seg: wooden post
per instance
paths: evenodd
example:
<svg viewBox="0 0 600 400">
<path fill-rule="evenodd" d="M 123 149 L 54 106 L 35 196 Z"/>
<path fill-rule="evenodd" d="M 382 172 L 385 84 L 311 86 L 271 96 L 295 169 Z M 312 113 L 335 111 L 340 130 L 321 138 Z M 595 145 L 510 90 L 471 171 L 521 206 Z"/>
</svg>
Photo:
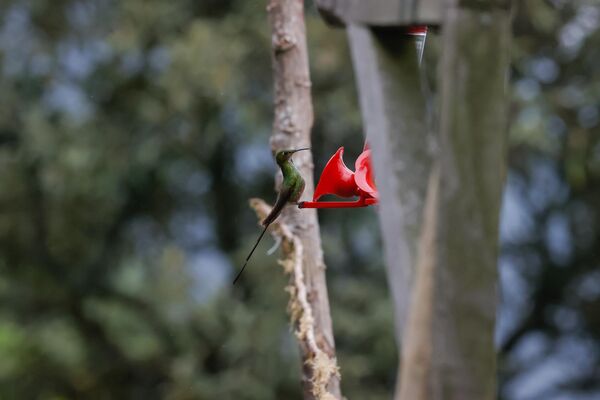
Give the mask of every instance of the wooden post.
<svg viewBox="0 0 600 400">
<path fill-rule="evenodd" d="M 421 24 L 438 25 L 442 16 L 443 2 L 438 0 L 320 0 L 315 0 L 318 9 L 327 21 L 339 26 L 347 24 L 360 24 L 374 26 L 382 26 L 395 27 Z"/>
<path fill-rule="evenodd" d="M 372 149 L 375 174 L 380 197 L 379 218 L 384 244 L 387 274 L 394 307 L 395 330 L 399 356 L 409 310 L 416 255 L 428 179 L 430 174 L 432 139 L 428 132 L 425 99 L 422 88 L 414 40 L 406 36 L 402 28 L 384 28 L 374 29 L 357 25 L 348 25 L 347 29 L 359 92 L 365 132 Z M 396 395 L 399 396 L 400 370 L 398 370 Z"/>
<path fill-rule="evenodd" d="M 440 89 L 440 131 L 438 135 L 428 126 L 424 96 L 413 47 L 400 28 L 369 27 L 351 24 L 347 26 L 358 83 L 364 126 L 373 150 L 375 173 L 380 195 L 380 219 L 385 248 L 389 282 L 394 302 L 397 336 L 404 368 L 400 375 L 407 381 L 397 383 L 395 399 L 495 399 L 496 373 L 494 335 L 497 275 L 498 216 L 504 179 L 507 118 L 507 78 L 509 58 L 510 24 L 509 0 L 483 1 L 456 0 L 448 2 L 443 22 L 442 59 L 438 81 Z M 426 185 L 432 173 L 432 159 L 439 164 L 439 188 L 432 204 L 437 204 L 429 231 L 423 233 L 431 251 L 420 254 L 417 262 L 417 244 L 421 228 Z"/>
<path fill-rule="evenodd" d="M 437 245 L 438 226 L 440 173 L 438 164 L 432 170 L 429 180 L 429 184 L 423 218 L 423 226 L 419 243 L 416 263 L 415 280 L 411 293 L 411 307 L 403 340 L 400 370 L 400 387 L 395 397 L 401 400 L 427 400 L 431 398 L 429 389 L 432 373 L 433 343 L 433 333 L 432 329 L 434 316 L 435 287 L 436 270 L 438 266 Z"/>
<path fill-rule="evenodd" d="M 435 295 L 436 312 L 433 324 L 434 340 L 432 386 L 432 398 L 448 400 L 471 399 L 491 400 L 496 398 L 496 362 L 494 340 L 496 305 L 498 228 L 501 197 L 505 176 L 506 162 L 508 99 L 508 72 L 511 31 L 510 16 L 510 0 L 480 1 L 455 0 L 450 2 L 443 22 L 442 58 L 438 76 L 441 108 L 440 134 L 441 194 L 438 227 L 438 259 Z"/>
<path fill-rule="evenodd" d="M 292 317 L 300 344 L 303 369 L 303 380 L 304 400 L 341 400 L 334 341 L 325 276 L 325 271 L 318 220 L 316 210 L 287 207 L 282 214 L 283 223 L 290 227 L 299 240 L 296 250 L 301 247 L 302 277 L 300 281 L 292 280 L 290 287 L 292 299 L 301 292 L 308 303 L 302 306 L 302 315 L 293 315 L 297 309 L 292 309 Z M 303 0 L 271 0 L 267 7 L 272 34 L 272 55 L 274 74 L 274 100 L 275 110 L 271 146 L 273 150 L 310 147 L 313 115 L 303 4 Z M 306 183 L 303 199 L 311 199 L 314 191 L 312 153 L 300 152 L 294 158 L 296 165 L 305 179 Z"/>
</svg>

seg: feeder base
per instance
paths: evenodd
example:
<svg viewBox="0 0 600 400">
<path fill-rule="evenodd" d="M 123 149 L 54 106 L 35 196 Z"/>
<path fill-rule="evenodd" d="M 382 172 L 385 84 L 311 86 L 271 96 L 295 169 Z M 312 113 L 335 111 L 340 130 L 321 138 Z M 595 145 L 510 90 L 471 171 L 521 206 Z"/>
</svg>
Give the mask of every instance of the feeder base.
<svg viewBox="0 0 600 400">
<path fill-rule="evenodd" d="M 325 201 L 321 202 L 317 201 L 307 201 L 298 203 L 298 208 L 302 209 L 305 208 L 327 209 L 332 208 L 355 208 L 366 207 L 377 203 L 377 199 L 373 198 L 362 198 L 355 201 Z"/>
</svg>

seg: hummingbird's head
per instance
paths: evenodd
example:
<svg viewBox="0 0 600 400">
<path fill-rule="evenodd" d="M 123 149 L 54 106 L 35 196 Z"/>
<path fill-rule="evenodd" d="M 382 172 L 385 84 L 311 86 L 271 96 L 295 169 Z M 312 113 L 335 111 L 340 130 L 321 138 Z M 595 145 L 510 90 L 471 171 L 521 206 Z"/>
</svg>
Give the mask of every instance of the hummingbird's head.
<svg viewBox="0 0 600 400">
<path fill-rule="evenodd" d="M 282 150 L 278 151 L 275 156 L 277 164 L 281 165 L 287 161 L 290 160 L 293 154 L 299 151 L 306 150 L 310 150 L 310 148 L 300 148 L 302 149 Z"/>
</svg>

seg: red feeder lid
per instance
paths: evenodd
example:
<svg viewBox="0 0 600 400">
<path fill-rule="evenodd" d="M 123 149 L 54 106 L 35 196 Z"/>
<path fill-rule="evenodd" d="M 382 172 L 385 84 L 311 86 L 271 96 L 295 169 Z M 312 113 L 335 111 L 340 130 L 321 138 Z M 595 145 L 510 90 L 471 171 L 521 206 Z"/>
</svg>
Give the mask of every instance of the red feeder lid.
<svg viewBox="0 0 600 400">
<path fill-rule="evenodd" d="M 407 32 L 407 34 L 416 35 L 426 35 L 428 30 L 428 29 L 427 25 L 416 25 L 418 26 L 414 26 L 408 27 Z"/>
</svg>

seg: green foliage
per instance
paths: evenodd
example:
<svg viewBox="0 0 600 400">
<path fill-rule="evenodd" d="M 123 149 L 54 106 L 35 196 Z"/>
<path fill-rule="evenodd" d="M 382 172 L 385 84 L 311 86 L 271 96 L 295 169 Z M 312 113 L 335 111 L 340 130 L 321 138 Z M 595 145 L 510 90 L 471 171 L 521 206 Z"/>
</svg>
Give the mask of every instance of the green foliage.
<svg viewBox="0 0 600 400">
<path fill-rule="evenodd" d="M 260 246 L 239 287 L 231 288 L 230 281 L 257 235 L 256 219 L 245 203 L 248 197 L 274 198 L 272 178 L 275 168 L 267 145 L 272 115 L 270 35 L 263 3 L 251 1 L 65 0 L 9 1 L 0 2 L 0 232 L 0 399 L 299 399 L 299 356 L 285 313 L 285 280 L 273 256 L 265 256 L 266 243 Z M 578 314 L 576 333 L 598 350 L 598 293 L 581 298 L 579 288 L 598 265 L 592 250 L 598 247 L 598 183 L 600 159 L 598 148 L 598 36 L 597 22 L 585 20 L 586 2 L 575 5 L 535 0 L 521 3 L 517 11 L 511 161 L 520 199 L 535 196 L 537 163 L 544 160 L 558 181 L 555 202 L 532 201 L 532 237 L 507 241 L 532 294 L 534 318 L 525 316 L 526 329 L 506 328 L 503 364 L 507 398 L 520 398 L 510 386 L 529 366 L 518 361 L 518 342 L 534 330 L 556 341 L 564 337 L 555 314 L 565 308 Z M 396 359 L 390 303 L 384 274 L 374 209 L 325 211 L 320 214 L 343 389 L 348 399 L 388 399 L 394 384 Z M 339 145 L 345 145 L 348 163 L 361 151 L 363 142 L 357 98 L 344 31 L 329 29 L 312 10 L 307 17 L 316 116 L 313 143 L 318 171 Z M 553 258 L 553 244 L 543 239 L 549 216 L 566 215 L 573 251 L 563 260 Z M 598 358 L 591 361 L 589 371 L 598 371 Z M 586 32 L 581 40 L 577 26 Z"/>
</svg>

